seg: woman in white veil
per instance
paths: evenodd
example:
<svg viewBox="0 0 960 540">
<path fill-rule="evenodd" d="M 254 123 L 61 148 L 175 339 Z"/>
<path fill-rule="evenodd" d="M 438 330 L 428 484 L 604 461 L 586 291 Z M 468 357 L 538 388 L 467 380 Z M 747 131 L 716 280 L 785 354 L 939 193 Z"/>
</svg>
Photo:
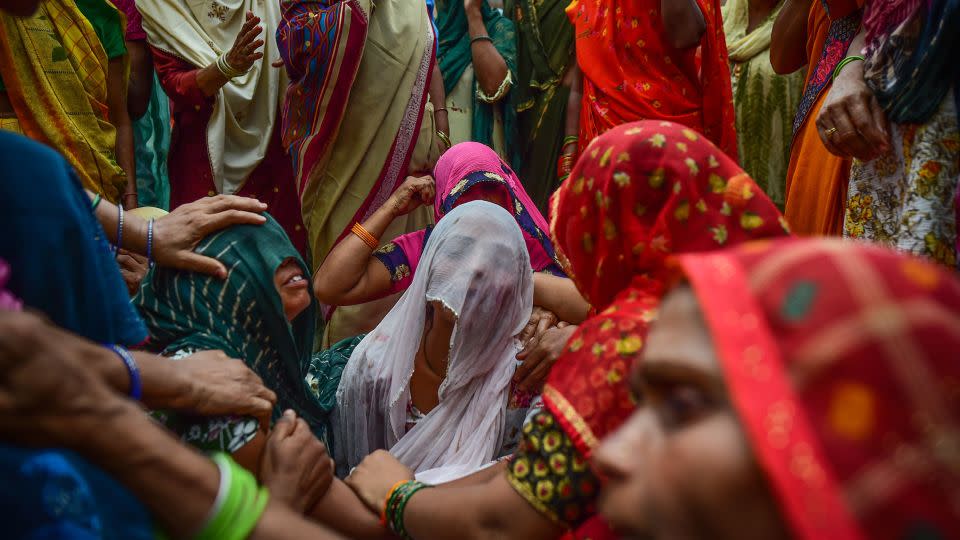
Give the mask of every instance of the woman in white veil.
<svg viewBox="0 0 960 540">
<path fill-rule="evenodd" d="M 479 201 L 460 205 L 440 221 L 432 233 L 413 283 L 383 321 L 357 345 L 343 371 L 332 416 L 335 457 L 340 471 L 353 467 L 374 450 L 387 449 L 422 479 L 431 482 L 447 481 L 472 473 L 497 457 L 505 433 L 512 377 L 517 365 L 518 335 L 528 321 L 532 308 L 532 279 L 529 258 L 521 231 L 509 213 L 495 204 Z"/>
</svg>

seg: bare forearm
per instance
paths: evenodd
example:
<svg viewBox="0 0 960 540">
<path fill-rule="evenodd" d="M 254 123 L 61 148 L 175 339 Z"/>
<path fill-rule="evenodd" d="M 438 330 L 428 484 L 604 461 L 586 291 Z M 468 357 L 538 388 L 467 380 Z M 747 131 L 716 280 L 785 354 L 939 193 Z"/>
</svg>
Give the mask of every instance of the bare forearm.
<svg viewBox="0 0 960 540">
<path fill-rule="evenodd" d="M 534 304 L 555 313 L 561 321 L 576 324 L 582 323 L 588 316 L 590 306 L 577 289 L 572 280 L 543 273 L 535 273 L 534 278 Z"/>
<path fill-rule="evenodd" d="M 564 85 L 568 86 L 570 90 L 567 103 L 565 125 L 565 134 L 568 136 L 578 136 L 579 130 L 579 121 L 582 98 L 582 74 L 574 59 L 564 79 Z"/>
<path fill-rule="evenodd" d="M 180 443 L 154 424 L 132 403 L 117 399 L 114 404 L 108 407 L 109 413 L 97 415 L 72 427 L 75 444 L 67 445 L 105 470 L 132 491 L 149 510 L 165 531 L 175 538 L 187 537 L 200 529 L 213 503 L 219 489 L 219 474 L 214 463 Z"/>
<path fill-rule="evenodd" d="M 505 474 L 500 474 L 489 482 L 475 486 L 420 490 L 409 500 L 404 513 L 404 525 L 413 538 L 436 540 L 483 539 L 498 538 L 523 538 L 529 540 L 543 540 L 558 538 L 563 530 L 540 514 L 509 485 Z"/>
<path fill-rule="evenodd" d="M 442 73 L 438 64 L 435 64 L 431 78 L 429 93 L 430 100 L 434 108 L 434 115 L 437 130 L 449 135 L 449 125 L 448 114 L 445 103 L 445 91 L 443 83 Z"/>
<path fill-rule="evenodd" d="M 780 74 L 792 73 L 807 63 L 806 53 L 807 27 L 809 11 L 812 0 L 786 0 L 774 24 L 770 48 L 770 58 L 773 69 Z"/>
<path fill-rule="evenodd" d="M 315 519 L 349 538 L 364 540 L 371 540 L 388 539 L 393 537 L 386 528 L 380 525 L 379 517 L 372 513 L 346 484 L 335 478 L 329 489 L 310 514 Z"/>
<path fill-rule="evenodd" d="M 208 97 L 213 96 L 218 93 L 221 88 L 230 81 L 219 69 L 216 64 L 212 64 L 199 70 L 196 77 L 197 84 L 203 94 Z"/>
<path fill-rule="evenodd" d="M 134 121 L 142 117 L 148 107 L 152 91 L 154 73 L 153 68 L 152 55 L 149 48 L 144 41 L 126 41 L 127 47 L 130 58 L 130 75 L 127 96 L 127 107 L 130 118 Z"/>
<path fill-rule="evenodd" d="M 481 90 L 488 96 L 494 96 L 508 74 L 507 64 L 492 42 L 488 40 L 479 40 L 471 43 L 472 61 L 477 82 Z M 479 9 L 472 9 L 467 12 L 469 33 L 471 39 L 481 36 L 488 36 L 488 34 Z"/>
<path fill-rule="evenodd" d="M 706 29 L 706 23 L 702 12 L 696 0 L 661 0 L 661 11 L 662 21 L 671 46 L 677 49 L 686 49 L 697 45 Z"/>
<path fill-rule="evenodd" d="M 147 222 L 141 218 L 125 212 L 122 233 L 122 248 L 141 255 L 146 255 L 147 239 Z M 109 241 L 116 244 L 118 240 L 119 210 L 117 206 L 105 200 L 101 200 L 95 211 L 96 218 L 103 228 Z M 93 200 L 96 195 L 87 190 L 88 196 Z"/>
<path fill-rule="evenodd" d="M 134 145 L 134 135 L 129 116 L 125 108 L 122 113 L 123 119 L 116 127 L 117 137 L 116 153 L 118 163 L 125 173 L 127 179 L 127 183 L 122 202 L 126 208 L 131 208 L 128 204 L 127 196 L 137 194 L 136 173 Z"/>
<path fill-rule="evenodd" d="M 351 291 L 363 280 L 371 260 L 371 247 L 354 234 L 348 234 L 332 249 L 318 270 L 314 279 L 314 291 L 316 296 L 323 301 L 328 302 L 338 300 Z M 374 238 L 382 239 L 383 235 L 396 216 L 393 205 L 388 201 L 368 219 L 361 224 Z"/>
</svg>

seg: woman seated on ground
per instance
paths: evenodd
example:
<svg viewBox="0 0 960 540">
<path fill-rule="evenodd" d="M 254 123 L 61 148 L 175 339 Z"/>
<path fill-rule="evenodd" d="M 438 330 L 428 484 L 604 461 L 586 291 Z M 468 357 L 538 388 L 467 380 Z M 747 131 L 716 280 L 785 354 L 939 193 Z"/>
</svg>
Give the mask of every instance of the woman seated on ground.
<svg viewBox="0 0 960 540">
<path fill-rule="evenodd" d="M 347 340 L 315 358 L 307 374 L 307 382 L 320 401 L 332 409 L 333 445 L 338 471 L 345 472 L 374 450 L 387 449 L 414 471 L 433 480 L 452 479 L 472 472 L 514 449 L 531 397 L 514 391 L 510 382 L 517 368 L 518 336 L 528 321 L 532 307 L 532 278 L 529 259 L 520 230 L 511 216 L 500 207 L 479 200 L 456 208 L 435 227 L 420 262 L 421 268 L 397 304 L 371 334 Z"/>
<path fill-rule="evenodd" d="M 524 361 L 525 387 L 538 389 L 559 352 L 555 346 L 547 352 L 545 333 L 558 319 L 572 324 L 563 329 L 552 328 L 549 343 L 563 345 L 578 323 L 586 318 L 590 307 L 561 268 L 549 235 L 547 222 L 528 196 L 516 174 L 487 146 L 471 142 L 456 145 L 445 153 L 435 167 L 435 181 L 429 177 L 409 178 L 378 211 L 359 226 L 372 236 L 365 241 L 355 233 L 342 239 L 326 258 L 314 278 L 314 293 L 321 302 L 333 306 L 347 306 L 363 303 L 405 290 L 413 280 L 426 243 L 432 233 L 431 228 L 401 236 L 377 249 L 378 239 L 394 219 L 412 211 L 420 205 L 433 203 L 435 219 L 439 223 L 444 215 L 460 204 L 475 200 L 485 200 L 505 208 L 512 215 L 522 231 L 534 274 L 534 309 L 528 326 L 520 339 L 527 347 L 519 358 Z M 373 328 L 380 319 L 375 318 L 347 324 L 337 321 L 328 331 L 332 339 L 340 340 Z"/>
<path fill-rule="evenodd" d="M 242 360 L 276 393 L 277 400 L 271 416 L 275 422 L 284 410 L 292 409 L 322 438 L 326 414 L 305 391 L 302 371 L 310 360 L 317 308 L 309 292 L 309 273 L 305 263 L 279 224 L 270 217 L 265 224 L 258 226 L 238 226 L 226 229 L 203 240 L 195 250 L 198 254 L 216 257 L 227 269 L 226 277 L 219 281 L 199 274 L 158 267 L 149 272 L 134 302 L 147 324 L 150 348 L 174 359 L 188 358 L 198 351 L 217 349 Z M 204 416 L 157 411 L 156 415 L 186 442 L 205 450 L 230 452 L 240 464 L 254 472 L 260 471 L 272 419 L 237 416 Z M 366 511 L 342 483 L 335 482 L 322 500 L 312 502 L 305 510 L 312 516 L 353 537 L 377 536 L 383 531 L 373 515 Z"/>
<path fill-rule="evenodd" d="M 789 240 L 714 254 L 684 256 L 679 263 L 689 283 L 670 292 L 650 333 L 642 362 L 631 378 L 634 395 L 642 397 L 632 417 L 599 447 L 594 462 L 607 480 L 600 509 L 621 533 L 644 538 L 780 539 L 851 538 L 949 538 L 960 529 L 960 508 L 955 503 L 960 487 L 957 383 L 960 371 L 955 355 L 943 353 L 960 348 L 960 284 L 954 275 L 925 262 L 876 247 L 834 240 Z"/>
</svg>

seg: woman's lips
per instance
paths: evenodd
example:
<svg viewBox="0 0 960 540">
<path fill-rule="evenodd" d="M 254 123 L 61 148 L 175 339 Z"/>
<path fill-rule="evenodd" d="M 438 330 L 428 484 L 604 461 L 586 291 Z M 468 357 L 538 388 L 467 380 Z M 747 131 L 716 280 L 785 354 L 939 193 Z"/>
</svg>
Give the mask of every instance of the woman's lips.
<svg viewBox="0 0 960 540">
<path fill-rule="evenodd" d="M 302 274 L 296 274 L 284 283 L 284 287 L 289 288 L 295 289 L 306 288 L 309 284 L 308 282 Z"/>
</svg>

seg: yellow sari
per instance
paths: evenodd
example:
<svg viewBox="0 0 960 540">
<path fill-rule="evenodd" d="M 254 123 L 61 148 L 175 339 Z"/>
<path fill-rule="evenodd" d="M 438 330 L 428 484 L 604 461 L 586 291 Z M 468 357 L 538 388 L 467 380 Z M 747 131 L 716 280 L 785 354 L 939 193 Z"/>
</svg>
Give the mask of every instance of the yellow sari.
<svg viewBox="0 0 960 540">
<path fill-rule="evenodd" d="M 16 113 L 16 123 L 9 118 L 1 124 L 4 129 L 18 131 L 55 149 L 65 156 L 78 174 L 85 188 L 98 193 L 111 202 L 118 202 L 126 184 L 126 176 L 115 160 L 116 131 L 108 119 L 107 94 L 107 56 L 92 26 L 73 2 L 57 0 L 43 0 L 34 16 L 22 18 L 0 13 L 0 71 L 11 103 Z"/>
</svg>

